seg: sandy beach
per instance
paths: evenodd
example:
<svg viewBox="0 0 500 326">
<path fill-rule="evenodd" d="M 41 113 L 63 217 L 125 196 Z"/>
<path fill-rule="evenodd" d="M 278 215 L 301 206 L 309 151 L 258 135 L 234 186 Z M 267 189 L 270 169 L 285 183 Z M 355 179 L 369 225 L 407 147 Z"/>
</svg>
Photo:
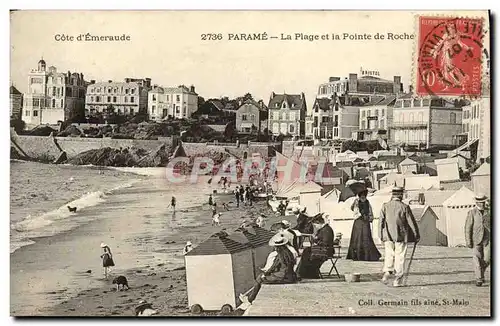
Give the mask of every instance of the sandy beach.
<svg viewBox="0 0 500 326">
<path fill-rule="evenodd" d="M 257 203 L 253 206 L 236 208 L 234 204 L 229 203 L 230 211 L 222 211 L 221 227 L 211 227 L 211 213 L 207 204 L 208 196 L 214 186 L 203 181 L 196 184 L 171 185 L 157 176 L 150 176 L 128 188 L 120 189 L 108 196 L 104 202 L 78 212 L 80 218 L 88 221 L 69 231 L 46 237 L 36 239 L 36 243 L 16 250 L 11 256 L 11 316 L 134 316 L 133 309 L 141 299 L 152 303 L 161 316 L 189 315 L 182 249 L 186 241 L 191 241 L 195 246 L 214 233 L 226 228 L 229 232 L 238 227 L 245 218 L 255 217 L 262 212 L 270 215 L 264 202 Z M 101 249 L 98 245 L 104 241 L 111 247 L 116 265 L 108 279 L 104 279 L 100 259 Z M 128 279 L 131 290 L 117 292 L 112 284 L 112 278 L 124 274 Z M 168 206 L 172 195 L 177 196 L 178 206 L 175 215 Z M 268 223 L 282 219 L 274 216 Z"/>
</svg>

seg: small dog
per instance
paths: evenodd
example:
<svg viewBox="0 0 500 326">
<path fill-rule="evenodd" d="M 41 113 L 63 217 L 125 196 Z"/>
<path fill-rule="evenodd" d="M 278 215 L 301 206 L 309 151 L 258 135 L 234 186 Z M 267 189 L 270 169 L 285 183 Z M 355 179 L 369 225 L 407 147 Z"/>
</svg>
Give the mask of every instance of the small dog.
<svg viewBox="0 0 500 326">
<path fill-rule="evenodd" d="M 112 282 L 112 284 L 116 284 L 116 290 L 119 291 L 121 284 L 122 289 L 125 289 L 126 286 L 127 290 L 130 289 L 128 283 L 127 278 L 124 276 L 117 276 Z"/>
<path fill-rule="evenodd" d="M 73 207 L 67 206 L 68 210 L 71 212 L 75 213 L 77 211 L 77 207 Z"/>
</svg>

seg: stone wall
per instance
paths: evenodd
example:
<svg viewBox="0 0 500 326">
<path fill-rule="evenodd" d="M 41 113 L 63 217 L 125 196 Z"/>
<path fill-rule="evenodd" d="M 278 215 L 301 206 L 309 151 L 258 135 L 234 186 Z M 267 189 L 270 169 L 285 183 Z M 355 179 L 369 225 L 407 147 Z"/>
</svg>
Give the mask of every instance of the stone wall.
<svg viewBox="0 0 500 326">
<path fill-rule="evenodd" d="M 274 151 L 273 146 L 275 146 L 279 151 L 281 148 L 280 144 L 266 143 L 248 142 L 248 144 L 236 144 L 232 145 L 226 144 L 202 143 L 194 143 L 182 142 L 182 145 L 185 151 L 187 156 L 200 155 L 212 151 L 216 152 L 229 153 L 240 158 L 248 157 L 252 157 L 252 154 L 259 154 L 263 157 L 269 157 L 274 156 Z"/>
</svg>

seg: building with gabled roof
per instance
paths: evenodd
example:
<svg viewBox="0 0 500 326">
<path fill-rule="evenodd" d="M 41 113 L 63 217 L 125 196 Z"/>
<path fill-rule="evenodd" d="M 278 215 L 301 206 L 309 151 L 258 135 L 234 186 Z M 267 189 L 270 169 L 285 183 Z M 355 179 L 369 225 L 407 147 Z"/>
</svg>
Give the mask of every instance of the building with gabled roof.
<svg viewBox="0 0 500 326">
<path fill-rule="evenodd" d="M 304 93 L 296 94 L 277 94 L 272 91 L 268 106 L 269 117 L 268 121 L 268 129 L 273 135 L 277 136 L 281 134 L 284 135 L 289 135 L 297 137 L 303 137 L 305 134 L 305 119 L 307 111 L 306 99 Z"/>
<path fill-rule="evenodd" d="M 148 93 L 148 113 L 151 120 L 159 121 L 168 118 L 187 119 L 191 117 L 193 113 L 198 110 L 198 95 L 195 90 L 195 88 L 192 84 L 189 88 L 183 85 L 180 85 L 176 87 L 165 87 L 154 85 L 152 89 Z"/>
</svg>

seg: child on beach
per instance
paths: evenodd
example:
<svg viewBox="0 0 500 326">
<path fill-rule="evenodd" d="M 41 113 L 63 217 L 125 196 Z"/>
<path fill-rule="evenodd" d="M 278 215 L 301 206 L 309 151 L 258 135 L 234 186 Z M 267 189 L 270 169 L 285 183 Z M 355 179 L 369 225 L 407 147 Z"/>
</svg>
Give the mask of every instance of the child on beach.
<svg viewBox="0 0 500 326">
<path fill-rule="evenodd" d="M 175 212 L 176 204 L 176 198 L 173 196 L 172 195 L 171 201 L 171 205 L 174 212 Z"/>
<path fill-rule="evenodd" d="M 110 250 L 109 246 L 104 243 L 101 243 L 100 247 L 104 249 L 104 253 L 100 256 L 103 262 L 103 272 L 106 279 L 108 276 L 108 274 L 113 266 L 115 266 L 112 256 L 111 250 Z"/>
<path fill-rule="evenodd" d="M 220 219 L 219 219 L 221 214 L 219 213 L 215 213 L 212 218 L 212 226 L 220 226 Z"/>
</svg>

